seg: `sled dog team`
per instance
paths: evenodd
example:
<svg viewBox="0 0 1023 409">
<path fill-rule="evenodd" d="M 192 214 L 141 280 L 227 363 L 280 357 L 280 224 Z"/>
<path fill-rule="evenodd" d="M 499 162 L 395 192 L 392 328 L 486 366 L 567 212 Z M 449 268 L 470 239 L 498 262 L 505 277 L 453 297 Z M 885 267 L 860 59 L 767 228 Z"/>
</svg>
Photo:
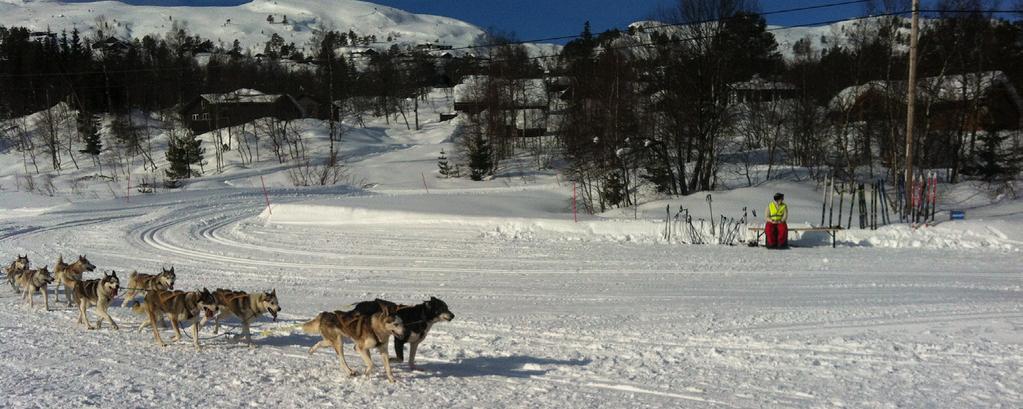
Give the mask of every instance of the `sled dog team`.
<svg viewBox="0 0 1023 409">
<path fill-rule="evenodd" d="M 443 301 L 432 296 L 429 301 L 416 305 L 402 305 L 379 299 L 357 303 L 351 311 L 325 311 L 300 326 L 307 334 L 320 334 L 323 339 L 309 349 L 310 355 L 321 347 L 331 346 L 339 358 L 341 370 L 351 376 L 357 375 L 346 363 L 343 348 L 343 338 L 350 339 L 365 363 L 367 376 L 373 372 L 374 367 L 369 350 L 375 348 L 381 356 L 388 381 L 394 382 L 387 350 L 390 339 L 394 337 L 394 352 L 399 362 L 404 362 L 404 344 L 410 344 L 408 366 L 415 371 L 416 350 L 433 325 L 440 321 L 451 321 L 454 316 Z M 241 321 L 242 333 L 251 347 L 252 343 L 250 329 L 251 322 L 268 312 L 275 322 L 281 309 L 275 291 L 254 293 L 224 289 L 193 291 L 174 290 L 176 275 L 173 266 L 156 274 L 130 273 L 121 305 L 146 318 L 137 329 L 141 332 L 147 325 L 152 327 L 156 344 L 166 346 L 160 334 L 159 324 L 168 319 L 175 334 L 171 341 L 181 340 L 181 321 L 191 321 L 191 337 L 196 350 L 200 349 L 198 331 L 211 318 L 215 321 L 214 334 L 219 333 L 221 319 L 234 317 Z M 107 311 L 122 287 L 116 272 L 104 273 L 102 278 L 84 280 L 83 274 L 97 269 L 85 256 L 79 255 L 75 262 L 67 265 L 60 256 L 51 273 L 47 266 L 32 269 L 27 256 L 19 256 L 3 269 L 14 292 L 20 292 L 27 303 L 34 308 L 34 296 L 37 291 L 42 294 L 44 306 L 49 311 L 47 286 L 55 282 L 54 295 L 60 302 L 58 289 L 63 286 L 68 307 L 78 304 L 78 323 L 91 329 L 100 328 L 104 319 L 116 330 L 117 325 Z M 87 309 L 96 305 L 97 320 L 95 326 L 88 320 Z M 142 301 L 135 299 L 141 293 Z"/>
</svg>

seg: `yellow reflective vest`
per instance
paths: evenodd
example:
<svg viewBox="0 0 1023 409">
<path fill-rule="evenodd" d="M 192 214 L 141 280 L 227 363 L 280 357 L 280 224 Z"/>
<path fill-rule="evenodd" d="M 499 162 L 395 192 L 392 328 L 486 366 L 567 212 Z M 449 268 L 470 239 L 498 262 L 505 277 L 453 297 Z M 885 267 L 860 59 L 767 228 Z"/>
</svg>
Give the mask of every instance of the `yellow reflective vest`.
<svg viewBox="0 0 1023 409">
<path fill-rule="evenodd" d="M 779 206 L 776 201 L 772 201 L 769 205 L 768 211 L 768 218 L 772 221 L 777 222 L 781 222 L 787 220 L 787 204 L 783 203 Z"/>
</svg>

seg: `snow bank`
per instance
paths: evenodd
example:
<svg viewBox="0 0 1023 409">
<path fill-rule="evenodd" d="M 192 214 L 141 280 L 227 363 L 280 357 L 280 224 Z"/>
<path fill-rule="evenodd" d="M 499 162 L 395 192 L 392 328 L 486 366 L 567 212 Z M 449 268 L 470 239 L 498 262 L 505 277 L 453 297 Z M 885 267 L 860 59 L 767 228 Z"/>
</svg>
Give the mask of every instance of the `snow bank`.
<svg viewBox="0 0 1023 409">
<path fill-rule="evenodd" d="M 859 246 L 893 248 L 928 248 L 951 249 L 986 249 L 1012 251 L 1019 251 L 1021 243 L 1010 239 L 995 226 L 978 223 L 947 223 L 935 226 L 923 226 L 915 228 L 909 225 L 904 224 L 885 226 L 875 231 L 865 230 L 851 230 L 840 233 L 839 238 Z"/>
<path fill-rule="evenodd" d="M 273 205 L 271 213 L 264 210 L 259 219 L 266 225 L 358 226 L 379 225 L 389 229 L 431 229 L 460 231 L 464 234 L 519 240 L 541 239 L 546 240 L 634 242 L 664 242 L 664 219 L 655 217 L 603 217 L 580 215 L 578 223 L 573 220 L 569 199 L 557 191 L 532 190 L 515 192 L 508 191 L 419 195 L 387 195 L 321 200 Z M 1013 231 L 1013 223 L 1000 227 L 988 222 L 971 221 L 916 227 L 904 224 L 885 226 L 875 230 L 845 230 L 838 234 L 838 244 L 849 247 L 955 249 L 982 249 L 1014 252 L 1019 251 L 1021 243 L 1004 234 L 1003 230 Z M 808 247 L 830 245 L 831 237 L 823 233 L 790 233 L 793 245 Z M 672 242 L 685 242 L 682 225 L 674 223 Z M 705 239 L 713 241 L 709 221 L 700 224 L 694 217 L 694 224 L 698 229 L 702 226 Z M 741 227 L 737 237 L 741 241 L 748 238 L 746 227 Z M 807 227 L 807 223 L 791 222 L 792 227 Z M 756 220 L 749 225 L 761 225 Z M 735 198 L 747 196 L 736 193 Z"/>
<path fill-rule="evenodd" d="M 648 220 L 605 220 L 588 218 L 575 222 L 569 212 L 560 218 L 551 217 L 516 217 L 486 216 L 476 212 L 462 213 L 429 211 L 400 210 L 396 209 L 384 210 L 375 208 L 336 204 L 297 203 L 274 205 L 271 213 L 265 209 L 260 217 L 266 224 L 335 226 L 374 225 L 392 225 L 397 228 L 464 230 L 477 233 L 481 236 L 511 239 L 546 239 L 629 242 L 634 241 L 652 242 L 660 239 L 659 230 L 664 223 Z"/>
</svg>

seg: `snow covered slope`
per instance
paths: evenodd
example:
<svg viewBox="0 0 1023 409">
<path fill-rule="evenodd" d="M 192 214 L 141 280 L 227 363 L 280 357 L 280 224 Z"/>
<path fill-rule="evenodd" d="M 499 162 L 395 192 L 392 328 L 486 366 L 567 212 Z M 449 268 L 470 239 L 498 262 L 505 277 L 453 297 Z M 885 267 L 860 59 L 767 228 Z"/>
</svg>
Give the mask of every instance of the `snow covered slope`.
<svg viewBox="0 0 1023 409">
<path fill-rule="evenodd" d="M 877 25 L 889 21 L 885 18 L 865 18 L 856 20 L 844 21 L 816 26 L 800 27 L 767 26 L 767 30 L 774 36 L 778 46 L 778 51 L 784 58 L 789 59 L 794 57 L 793 46 L 799 41 L 804 39 L 808 40 L 814 51 L 819 52 L 825 48 L 840 44 L 847 44 L 849 36 L 855 33 L 862 33 L 868 35 L 877 35 Z M 674 35 L 678 38 L 685 38 L 693 35 L 682 27 L 669 25 L 658 21 L 640 21 L 629 25 L 638 30 L 635 34 L 623 40 L 623 46 L 630 44 L 651 42 L 651 34 L 656 31 L 670 36 Z M 900 30 L 908 34 L 909 19 L 901 19 Z M 629 48 L 629 52 L 641 55 L 650 52 L 641 47 L 635 49 Z M 926 18 L 922 24 L 928 24 Z"/>
<path fill-rule="evenodd" d="M 279 34 L 289 43 L 302 47 L 306 45 L 315 27 L 343 31 L 353 30 L 361 36 L 374 35 L 383 43 L 390 36 L 394 42 L 411 44 L 431 42 L 456 46 L 469 45 L 483 31 L 479 28 L 461 21 L 445 17 L 415 14 L 389 7 L 355 0 L 255 0 L 233 7 L 178 7 L 136 6 L 114 1 L 103 1 L 83 3 L 66 3 L 58 1 L 2 0 L 0 4 L 0 26 L 23 26 L 38 31 L 50 30 L 54 32 L 76 28 L 86 33 L 94 33 L 98 30 L 124 38 L 140 38 L 146 35 L 162 36 L 169 31 L 174 23 L 185 26 L 192 33 L 229 47 L 236 38 L 244 47 L 260 52 L 273 33 Z M 273 23 L 266 21 L 270 15 L 274 17 Z"/>
<path fill-rule="evenodd" d="M 85 254 L 102 271 L 154 273 L 173 264 L 177 273 L 176 288 L 276 289 L 283 309 L 276 323 L 262 317 L 253 324 L 255 348 L 239 343 L 237 320 L 227 321 L 228 334 L 199 333 L 204 350 L 196 353 L 187 339 L 158 348 L 149 332 L 134 331 L 143 318 L 116 303 L 110 312 L 122 328 L 91 331 L 75 325 L 77 311 L 52 302 L 50 311 L 28 308 L 5 283 L 0 292 L 0 407 L 149 407 L 628 408 L 965 408 L 1016 407 L 1023 397 L 1023 319 L 1020 256 L 1023 245 L 1023 200 L 985 194 L 989 187 L 969 183 L 942 189 L 942 207 L 967 208 L 969 220 L 913 229 L 906 225 L 841 233 L 837 250 L 812 237 L 793 237 L 800 246 L 785 252 L 760 248 L 686 245 L 661 239 L 665 205 L 686 206 L 699 218 L 711 218 L 704 193 L 572 219 L 572 186 L 557 169 L 539 169 L 529 160 L 503 162 L 496 179 L 480 182 L 438 176 L 436 159 L 441 149 L 454 157 L 453 122 L 440 122 L 437 114 L 450 107 L 449 95 L 436 91 L 420 107 L 424 130 L 413 131 L 394 121 L 367 117 L 366 127 L 347 128 L 340 146 L 353 184 L 297 188 L 287 181 L 287 167 L 270 156 L 266 137 L 260 161 L 241 162 L 236 149 L 227 153 L 225 171 L 189 181 L 183 189 L 123 198 L 126 180 L 87 179 L 98 172 L 85 158 L 54 176 L 54 196 L 24 192 L 25 158 L 13 148 L 0 153 L 0 263 L 26 253 L 35 265 L 52 265 L 58 256 Z M 381 374 L 352 378 L 342 374 L 333 352 L 306 353 L 319 338 L 301 332 L 301 323 L 321 311 L 348 308 L 351 303 L 378 297 L 413 304 L 432 296 L 445 300 L 457 318 L 436 325 L 417 352 L 418 372 L 396 363 L 397 384 L 388 384 Z M 774 191 L 786 192 L 794 224 L 819 223 L 820 193 L 805 177 L 712 193 L 715 215 L 739 216 L 743 207 L 760 210 Z M 322 158 L 327 147 L 323 122 L 299 120 L 309 152 Z M 156 161 L 163 171 L 164 133 L 153 137 Z M 349 365 L 361 372 L 364 367 L 346 344 Z M 138 160 L 131 167 L 136 178 L 147 173 Z M 267 209 L 261 181 L 266 180 L 271 209 Z"/>
</svg>

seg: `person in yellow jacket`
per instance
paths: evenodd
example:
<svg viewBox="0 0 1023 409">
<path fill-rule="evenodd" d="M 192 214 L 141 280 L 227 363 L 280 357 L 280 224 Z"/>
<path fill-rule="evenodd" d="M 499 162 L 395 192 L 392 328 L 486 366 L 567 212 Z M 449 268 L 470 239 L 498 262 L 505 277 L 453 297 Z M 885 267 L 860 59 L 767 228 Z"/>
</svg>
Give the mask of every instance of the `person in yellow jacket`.
<svg viewBox="0 0 1023 409">
<path fill-rule="evenodd" d="M 787 206 L 784 202 L 784 195 L 781 193 L 775 193 L 773 201 L 769 204 L 766 214 L 766 222 L 765 226 L 766 244 L 768 249 L 773 249 L 788 248 L 787 239 L 787 225 L 788 211 Z"/>
</svg>

